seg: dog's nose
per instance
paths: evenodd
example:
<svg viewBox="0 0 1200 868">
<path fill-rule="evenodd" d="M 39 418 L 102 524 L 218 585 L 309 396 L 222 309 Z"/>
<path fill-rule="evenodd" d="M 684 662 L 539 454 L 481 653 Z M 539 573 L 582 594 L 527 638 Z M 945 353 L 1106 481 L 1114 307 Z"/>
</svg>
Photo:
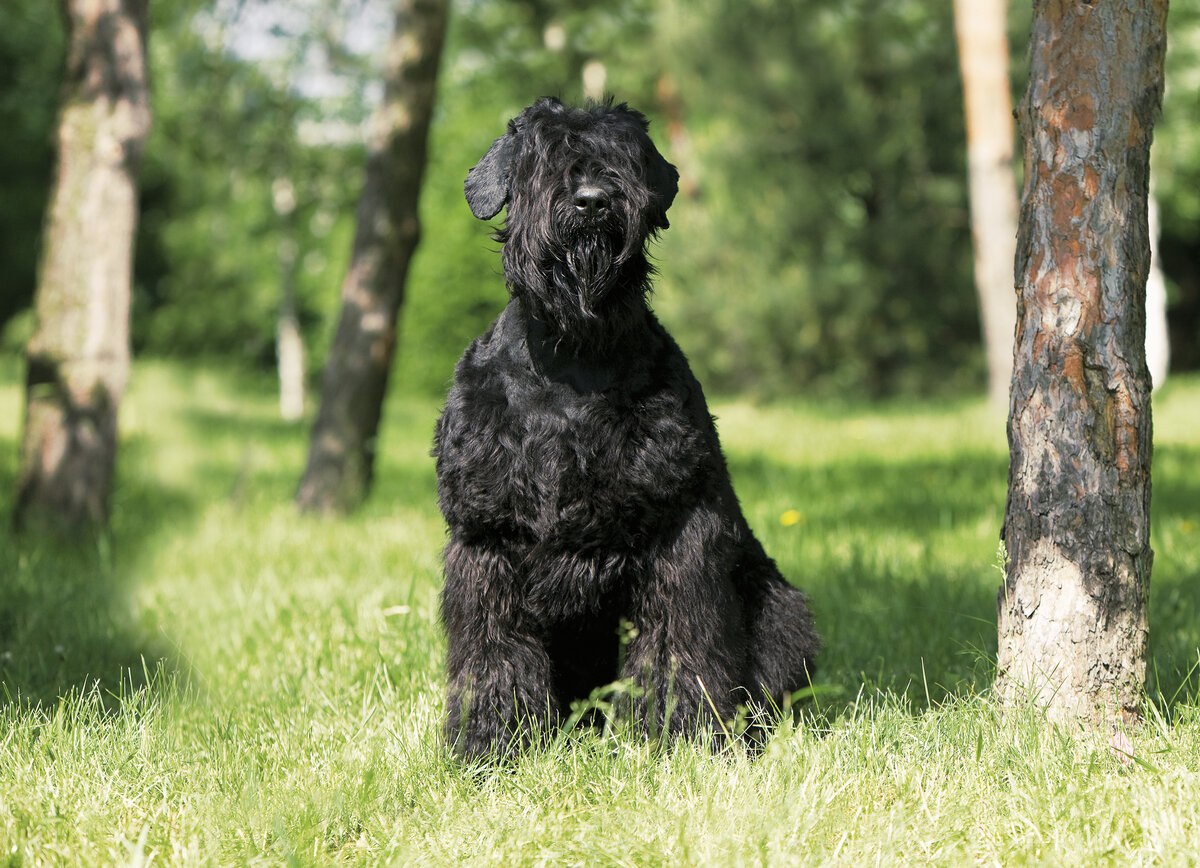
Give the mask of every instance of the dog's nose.
<svg viewBox="0 0 1200 868">
<path fill-rule="evenodd" d="M 577 211 L 581 216 L 595 217 L 603 213 L 609 208 L 610 202 L 609 194 L 602 188 L 592 185 L 581 185 L 574 193 L 574 204 Z"/>
</svg>

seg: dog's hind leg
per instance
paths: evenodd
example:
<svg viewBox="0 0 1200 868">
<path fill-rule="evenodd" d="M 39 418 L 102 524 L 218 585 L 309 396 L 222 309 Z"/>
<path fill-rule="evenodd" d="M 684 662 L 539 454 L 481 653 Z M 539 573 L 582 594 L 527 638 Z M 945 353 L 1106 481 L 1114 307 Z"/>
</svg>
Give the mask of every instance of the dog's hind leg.
<svg viewBox="0 0 1200 868">
<path fill-rule="evenodd" d="M 747 640 L 745 685 L 758 712 L 769 712 L 786 704 L 791 694 L 807 686 L 813 673 L 813 666 L 820 644 L 804 594 L 789 585 L 755 539 L 751 536 L 745 544 L 742 562 L 739 566 L 739 587 L 742 591 Z"/>
</svg>

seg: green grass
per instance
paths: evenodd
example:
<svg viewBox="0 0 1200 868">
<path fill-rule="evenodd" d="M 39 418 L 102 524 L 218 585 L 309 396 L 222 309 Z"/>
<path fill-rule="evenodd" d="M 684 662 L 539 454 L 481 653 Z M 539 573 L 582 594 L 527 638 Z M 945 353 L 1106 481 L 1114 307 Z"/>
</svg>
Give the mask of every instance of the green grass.
<svg viewBox="0 0 1200 868">
<path fill-rule="evenodd" d="M 668 750 L 594 733 L 572 733 L 506 771 L 491 774 L 449 763 L 439 743 L 443 641 L 436 619 L 441 534 L 428 449 L 437 402 L 398 394 L 388 404 L 376 493 L 363 511 L 343 522 L 299 517 L 289 504 L 307 448 L 304 429 L 278 422 L 270 383 L 218 372 L 142 362 L 122 411 L 124 438 L 111 537 L 82 551 L 0 535 L 0 865 L 483 864 L 502 865 L 1093 864 L 1193 864 L 1200 817 L 1200 715 L 1195 674 L 1200 634 L 1200 380 L 1177 378 L 1156 398 L 1151 715 L 1132 736 L 1140 763 L 1121 764 L 1098 738 L 1048 725 L 1034 710 L 1000 712 L 989 696 L 995 646 L 996 547 L 1004 500 L 1006 457 L 1003 427 L 980 403 L 830 408 L 816 404 L 715 405 L 737 489 L 751 522 L 788 576 L 808 590 L 825 640 L 815 698 L 798 724 L 781 728 L 759 759 L 685 743 Z M 0 528 L 8 526 L 21 398 L 16 366 L 0 368 Z"/>
</svg>

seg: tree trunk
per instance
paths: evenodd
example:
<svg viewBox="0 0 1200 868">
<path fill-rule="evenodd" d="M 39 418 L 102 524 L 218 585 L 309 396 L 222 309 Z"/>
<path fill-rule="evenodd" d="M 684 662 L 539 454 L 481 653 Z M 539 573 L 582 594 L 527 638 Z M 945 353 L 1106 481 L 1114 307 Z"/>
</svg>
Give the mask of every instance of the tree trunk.
<svg viewBox="0 0 1200 868">
<path fill-rule="evenodd" d="M 975 278 L 988 371 L 988 394 L 993 407 L 1006 407 L 1012 375 L 1016 303 L 1014 294 L 1013 271 L 1018 205 L 1013 166 L 1013 129 L 1011 96 L 1008 77 L 1007 0 L 955 0 L 954 11 L 964 95 Z"/>
<path fill-rule="evenodd" d="M 277 250 L 281 287 L 276 336 L 276 351 L 281 419 L 288 422 L 298 422 L 303 416 L 305 405 L 305 351 L 296 302 L 296 281 L 299 264 L 299 246 L 297 239 L 295 188 L 290 179 L 281 175 L 273 182 L 272 189 L 274 209 L 279 219 L 283 235 Z"/>
<path fill-rule="evenodd" d="M 372 482 L 377 434 L 395 345 L 398 314 L 403 300 L 406 273 L 419 238 L 418 199 L 426 157 L 426 140 L 433 108 L 437 72 L 447 15 L 447 0 L 398 0 L 392 37 L 388 46 L 384 100 L 373 115 L 365 183 L 357 214 L 357 227 L 349 269 L 343 284 L 340 321 L 325 369 L 319 413 L 312 432 L 308 463 L 295 500 L 302 510 L 322 513 L 347 512 L 364 500 Z"/>
<path fill-rule="evenodd" d="M 281 419 L 288 422 L 296 422 L 302 419 L 305 407 L 305 349 L 298 316 L 296 311 L 293 273 L 285 272 L 283 292 L 277 323 L 276 345 Z M 284 267 L 294 269 L 294 264 L 289 265 L 285 263 Z"/>
<path fill-rule="evenodd" d="M 1151 424 L 1145 345 L 1145 296 L 1149 257 L 1147 214 L 1149 147 L 1162 93 L 1167 0 L 1036 0 L 1030 48 L 1032 76 L 1021 109 L 1025 155 L 1025 178 L 1017 254 L 1018 322 L 1009 424 L 1010 462 L 1008 499 L 1003 534 L 1010 563 L 999 601 L 998 693 L 1009 704 L 1029 699 L 1046 707 L 1055 718 L 1113 722 L 1138 717 L 1144 685 L 1148 629 L 1145 607 L 1152 555 L 1149 545 Z"/>
<path fill-rule="evenodd" d="M 132 251 L 137 219 L 137 177 L 150 120 L 146 70 L 147 0 L 62 0 L 68 44 L 59 118 L 57 173 L 44 234 L 36 302 L 37 329 L 29 344 L 24 428 L 15 520 L 18 527 L 53 530 L 68 535 L 85 526 L 103 527 L 107 522 L 118 435 L 118 409 L 129 371 L 129 315 Z"/>
<path fill-rule="evenodd" d="M 1167 311 L 1168 297 L 1164 274 L 1160 266 L 1159 247 L 1160 226 L 1159 221 L 1159 210 L 1155 196 L 1152 175 L 1148 209 L 1149 234 L 1151 253 L 1150 268 L 1147 285 L 1146 354 L 1153 388 L 1158 389 L 1164 384 L 1169 372 L 1170 360 L 1170 346 Z"/>
</svg>

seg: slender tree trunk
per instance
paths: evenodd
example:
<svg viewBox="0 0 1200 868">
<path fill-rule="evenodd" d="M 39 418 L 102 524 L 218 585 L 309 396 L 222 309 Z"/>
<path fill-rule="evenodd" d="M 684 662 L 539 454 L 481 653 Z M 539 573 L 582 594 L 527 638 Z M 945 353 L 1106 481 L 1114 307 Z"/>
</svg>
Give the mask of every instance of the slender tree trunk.
<svg viewBox="0 0 1200 868">
<path fill-rule="evenodd" d="M 45 229 L 36 301 L 37 329 L 29 344 L 24 428 L 15 520 L 18 526 L 70 533 L 82 527 L 106 525 L 118 440 L 118 410 L 129 372 L 129 313 L 132 251 L 137 219 L 137 176 L 150 121 L 146 68 L 147 0 L 62 0 L 68 45 L 59 119 L 57 173 Z"/>
<path fill-rule="evenodd" d="M 281 174 L 272 185 L 273 202 L 283 233 L 277 252 L 280 274 L 281 288 L 276 337 L 276 349 L 281 419 L 294 423 L 303 417 L 305 405 L 305 351 L 296 302 L 296 281 L 299 264 L 299 246 L 297 240 L 295 187 L 289 179 Z"/>
<path fill-rule="evenodd" d="M 1008 77 L 1007 0 L 954 0 L 954 13 L 964 94 L 975 276 L 988 371 L 988 389 L 991 402 L 997 408 L 1006 406 L 1011 381 L 1016 307 L 1013 276 L 1018 204 L 1013 166 L 1013 129 L 1011 96 Z"/>
<path fill-rule="evenodd" d="M 305 349 L 295 302 L 294 273 L 296 266 L 294 261 L 282 263 L 284 284 L 277 324 L 277 338 L 276 345 L 281 419 L 295 423 L 303 417 L 305 406 Z"/>
<path fill-rule="evenodd" d="M 1145 347 L 1145 296 L 1149 257 L 1147 214 L 1149 148 L 1162 94 L 1167 0 L 1035 0 L 1029 87 L 1021 107 L 1025 153 L 1025 177 L 1016 268 L 1019 291 L 1017 341 L 1009 422 L 1010 461 L 1008 501 L 1003 536 L 1011 563 L 999 599 L 999 693 L 1009 704 L 1032 698 L 1058 718 L 1113 722 L 1140 714 L 1148 633 L 1145 607 L 1152 555 L 1149 543 L 1151 422 Z"/>
<path fill-rule="evenodd" d="M 1168 301 L 1165 277 L 1160 266 L 1158 241 L 1160 234 L 1159 213 L 1152 176 L 1148 208 L 1149 233 L 1151 252 L 1150 268 L 1147 285 L 1146 354 L 1153 388 L 1157 389 L 1165 383 L 1170 367 L 1170 346 L 1167 311 Z"/>
<path fill-rule="evenodd" d="M 394 30 L 388 47 L 384 100 L 373 116 L 364 190 L 359 205 L 351 262 L 343 284 L 340 321 L 325 369 L 319 413 L 312 432 L 308 463 L 295 500 L 301 509 L 320 513 L 349 511 L 364 499 L 372 482 L 377 434 L 395 345 L 398 314 L 403 301 L 406 273 L 419 239 L 418 199 L 426 158 L 426 141 L 434 102 L 437 70 L 447 20 L 447 0 L 397 0 Z"/>
<path fill-rule="evenodd" d="M 655 93 L 660 111 L 665 121 L 667 137 L 670 149 L 670 157 L 677 167 L 679 174 L 679 192 L 687 198 L 693 199 L 698 198 L 700 189 L 699 178 L 700 174 L 694 154 L 691 137 L 685 119 L 684 103 L 674 80 L 669 73 L 663 72 L 656 81 Z"/>
</svg>

